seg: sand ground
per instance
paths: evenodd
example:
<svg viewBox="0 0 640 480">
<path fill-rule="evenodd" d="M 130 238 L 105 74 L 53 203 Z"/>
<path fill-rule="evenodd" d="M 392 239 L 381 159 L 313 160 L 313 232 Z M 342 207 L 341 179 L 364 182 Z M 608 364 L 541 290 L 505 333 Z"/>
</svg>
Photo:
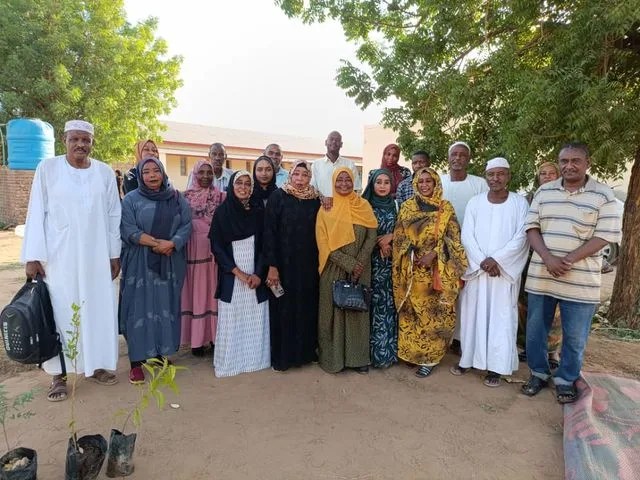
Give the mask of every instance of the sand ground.
<svg viewBox="0 0 640 480">
<path fill-rule="evenodd" d="M 482 385 L 482 373 L 472 372 L 460 378 L 449 375 L 448 368 L 458 360 L 450 354 L 428 379 L 415 379 L 413 371 L 401 365 L 362 376 L 351 372 L 330 376 L 314 365 L 281 373 L 269 370 L 218 380 L 213 375 L 211 355 L 197 360 L 187 350 L 179 352 L 173 360 L 189 369 L 179 373 L 180 396 L 168 395 L 168 402 L 179 404 L 179 408 L 148 409 L 140 428 L 135 455 L 136 470 L 131 478 L 167 480 L 198 479 L 338 479 L 350 480 L 379 479 L 563 479 L 564 470 L 562 443 L 562 411 L 549 389 L 532 399 L 517 393 L 528 372 L 523 363 L 513 382 L 492 390 Z M 11 395 L 37 386 L 40 391 L 31 406 L 34 418 L 8 423 L 10 443 L 38 450 L 39 479 L 63 479 L 70 402 L 50 403 L 44 398 L 49 378 L 37 369 L 28 371 L 0 356 L 0 374 Z M 103 387 L 79 378 L 77 393 L 77 424 L 81 434 L 100 433 L 108 438 L 111 427 L 121 428 L 122 420 L 115 412 L 132 405 L 139 391 L 127 381 L 126 347 L 122 341 L 117 386 Z M 640 377 L 640 345 L 592 335 L 584 368 Z M 23 268 L 17 265 L 20 241 L 9 232 L 0 232 L 0 305 L 6 304 L 24 281 Z"/>
</svg>

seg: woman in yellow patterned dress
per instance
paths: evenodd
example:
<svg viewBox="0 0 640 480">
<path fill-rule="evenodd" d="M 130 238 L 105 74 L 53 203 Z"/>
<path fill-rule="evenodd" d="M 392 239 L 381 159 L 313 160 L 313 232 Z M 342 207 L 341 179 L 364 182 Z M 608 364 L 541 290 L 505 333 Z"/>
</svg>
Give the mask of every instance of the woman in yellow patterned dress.
<svg viewBox="0 0 640 480">
<path fill-rule="evenodd" d="M 460 228 L 452 205 L 442 198 L 442 186 L 438 174 L 432 168 L 424 168 L 416 172 L 413 180 L 414 196 L 402 204 L 394 232 L 393 245 L 393 288 L 394 298 L 399 315 L 398 357 L 408 363 L 419 366 L 414 375 L 422 378 L 428 376 L 444 356 L 455 325 L 456 313 L 456 301 L 461 284 L 460 279 L 467 266 L 467 259 L 460 240 Z"/>
</svg>

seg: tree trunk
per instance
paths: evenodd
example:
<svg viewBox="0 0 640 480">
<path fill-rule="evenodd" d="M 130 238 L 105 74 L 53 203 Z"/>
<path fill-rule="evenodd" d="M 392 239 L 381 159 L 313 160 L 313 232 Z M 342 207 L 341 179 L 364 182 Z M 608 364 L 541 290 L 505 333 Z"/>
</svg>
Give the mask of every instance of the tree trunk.
<svg viewBox="0 0 640 480">
<path fill-rule="evenodd" d="M 640 239 L 640 145 L 636 151 L 628 189 L 623 218 L 623 237 L 615 280 L 608 317 L 610 322 L 613 326 L 635 329 L 640 329 L 640 243 L 637 239 Z"/>
</svg>

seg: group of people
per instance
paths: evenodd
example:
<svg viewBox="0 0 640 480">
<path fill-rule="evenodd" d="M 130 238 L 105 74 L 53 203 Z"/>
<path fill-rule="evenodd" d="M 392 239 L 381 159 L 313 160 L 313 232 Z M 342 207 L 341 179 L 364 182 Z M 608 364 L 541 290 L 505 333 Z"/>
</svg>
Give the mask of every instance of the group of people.
<svg viewBox="0 0 640 480">
<path fill-rule="evenodd" d="M 413 367 L 418 378 L 429 377 L 451 347 L 460 351 L 460 361 L 449 370 L 458 377 L 472 368 L 485 371 L 484 385 L 495 387 L 518 367 L 518 315 L 531 376 L 521 392 L 535 396 L 553 378 L 559 403 L 575 401 L 575 388 L 594 310 L 599 300 L 601 249 L 609 242 L 620 241 L 620 221 L 612 191 L 588 175 L 589 155 L 586 145 L 575 143 L 562 146 L 557 164 L 543 164 L 539 171 L 539 188 L 529 199 L 508 190 L 511 165 L 501 156 L 487 161 L 484 179 L 467 173 L 472 148 L 457 141 L 448 150 L 449 173 L 440 176 L 430 165 L 429 153 L 420 150 L 411 157 L 411 170 L 399 165 L 400 148 L 393 143 L 383 150 L 380 168 L 371 171 L 362 194 L 359 173 L 353 161 L 341 156 L 342 137 L 332 131 L 325 141 L 326 155 L 310 164 L 299 160 L 284 170 L 280 145 L 270 144 L 253 164 L 253 172 L 227 170 L 224 144 L 212 143 L 208 157 L 195 163 L 185 193 L 174 190 L 151 139 L 136 145 L 137 166 L 123 178 L 123 200 L 109 166 L 89 157 L 93 140 L 93 125 L 76 119 L 65 125 L 66 154 L 41 162 L 36 171 L 30 201 L 22 255 L 28 277 L 43 275 L 49 287 L 56 322 L 64 341 L 70 323 L 72 302 L 81 305 L 80 359 L 75 371 L 104 386 L 115 383 L 118 332 L 127 338 L 131 383 L 144 383 L 144 361 L 168 357 L 187 344 L 196 357 L 212 347 L 215 376 L 224 377 L 267 368 L 282 371 L 316 361 L 325 372 L 336 373 L 348 369 L 367 374 L 369 367 L 387 368 L 400 360 Z M 334 281 L 349 280 L 371 288 L 369 312 L 335 307 Z M 66 380 L 61 374 L 59 359 L 50 359 L 43 367 L 54 376 L 47 399 L 57 401 L 66 399 Z M 547 347 L 552 324 L 562 329 L 561 349 Z M 119 303 L 109 292 L 120 274 Z"/>
</svg>

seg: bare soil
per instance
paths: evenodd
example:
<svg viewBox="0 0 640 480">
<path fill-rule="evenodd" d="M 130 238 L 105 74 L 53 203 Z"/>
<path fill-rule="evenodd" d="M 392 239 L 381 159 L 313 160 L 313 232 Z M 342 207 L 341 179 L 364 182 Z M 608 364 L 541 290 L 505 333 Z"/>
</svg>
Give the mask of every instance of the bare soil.
<svg viewBox="0 0 640 480">
<path fill-rule="evenodd" d="M 364 376 L 355 373 L 325 374 L 315 365 L 280 373 L 269 370 L 218 380 L 213 375 L 211 356 L 196 359 L 185 349 L 173 359 L 188 370 L 179 373 L 180 396 L 168 395 L 166 403 L 176 403 L 179 408 L 151 406 L 144 415 L 135 450 L 136 471 L 131 478 L 167 480 L 206 479 L 343 479 L 347 480 L 408 479 L 563 479 L 564 471 L 562 443 L 563 413 L 549 389 L 532 399 L 517 393 L 528 372 L 523 364 L 511 382 L 493 390 L 483 385 L 480 371 L 454 378 L 447 370 L 458 360 L 450 354 L 428 379 L 418 379 L 402 364 Z M 49 378 L 39 371 L 22 372 L 11 362 L 7 362 L 1 352 L 0 371 L 11 395 L 36 387 L 41 389 L 31 407 L 36 417 L 9 422 L 8 433 L 12 444 L 37 449 L 39 460 L 39 479 L 63 479 L 65 453 L 67 444 L 70 402 L 48 403 L 45 396 Z M 108 438 L 110 428 L 121 428 L 123 417 L 115 414 L 133 405 L 139 390 L 128 383 L 126 349 L 122 342 L 117 386 L 103 387 L 79 378 L 77 393 L 77 423 L 80 434 L 100 433 Z M 584 368 L 638 376 L 640 345 L 592 335 Z M 19 240 L 9 233 L 0 231 L 0 305 L 6 304 L 25 279 L 22 267 L 16 268 Z"/>
</svg>

